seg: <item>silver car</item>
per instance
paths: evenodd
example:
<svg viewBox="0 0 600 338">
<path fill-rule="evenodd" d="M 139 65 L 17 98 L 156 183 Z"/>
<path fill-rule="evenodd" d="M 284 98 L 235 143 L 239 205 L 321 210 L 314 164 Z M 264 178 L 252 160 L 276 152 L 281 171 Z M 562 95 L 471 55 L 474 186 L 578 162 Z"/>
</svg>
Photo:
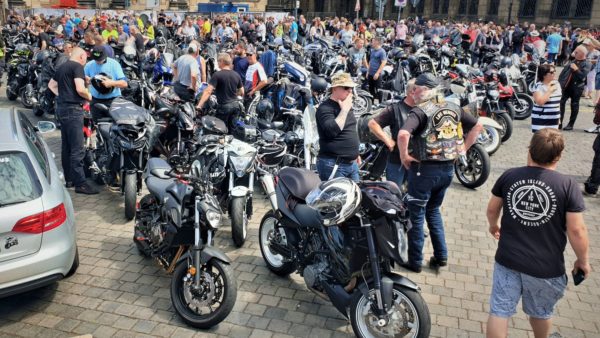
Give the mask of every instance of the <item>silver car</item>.
<svg viewBox="0 0 600 338">
<path fill-rule="evenodd" d="M 74 211 L 70 196 L 63 184 L 62 177 L 53 159 L 53 154 L 39 133 L 54 130 L 54 124 L 47 122 L 39 122 L 35 128 L 22 112 L 12 109 L 0 109 L 0 298 L 46 285 L 73 274 L 79 265 L 79 260 L 76 242 L 76 232 Z"/>
</svg>

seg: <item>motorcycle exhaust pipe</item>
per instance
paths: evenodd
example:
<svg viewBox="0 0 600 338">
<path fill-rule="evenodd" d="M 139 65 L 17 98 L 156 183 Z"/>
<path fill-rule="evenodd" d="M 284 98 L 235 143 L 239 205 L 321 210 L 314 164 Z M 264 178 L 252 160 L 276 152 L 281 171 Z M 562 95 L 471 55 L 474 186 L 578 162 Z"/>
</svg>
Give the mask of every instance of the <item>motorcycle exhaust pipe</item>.
<svg viewBox="0 0 600 338">
<path fill-rule="evenodd" d="M 264 189 L 271 204 L 273 211 L 277 211 L 278 209 L 277 201 L 275 192 L 273 175 L 269 173 L 268 173 L 261 176 L 260 179 Z"/>
</svg>

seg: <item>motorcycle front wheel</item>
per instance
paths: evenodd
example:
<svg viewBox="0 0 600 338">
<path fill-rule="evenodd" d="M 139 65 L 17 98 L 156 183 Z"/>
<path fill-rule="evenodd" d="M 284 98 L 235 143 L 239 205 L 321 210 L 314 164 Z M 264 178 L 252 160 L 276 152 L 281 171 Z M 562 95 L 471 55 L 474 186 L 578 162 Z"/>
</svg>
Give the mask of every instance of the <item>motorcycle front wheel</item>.
<svg viewBox="0 0 600 338">
<path fill-rule="evenodd" d="M 517 93 L 517 99 L 514 101 L 518 101 L 513 104 L 515 111 L 515 120 L 523 120 L 529 118 L 531 115 L 534 103 L 533 98 L 529 95 L 525 93 Z"/>
<path fill-rule="evenodd" d="M 500 124 L 502 128 L 500 131 L 501 141 L 504 142 L 508 141 L 512 135 L 513 129 L 513 124 L 511 119 L 509 115 L 508 114 L 500 113 L 496 113 L 494 117 L 494 120 Z"/>
<path fill-rule="evenodd" d="M 247 235 L 248 218 L 246 210 L 247 197 L 233 197 L 230 203 L 229 214 L 231 219 L 232 233 L 232 238 L 236 247 L 242 247 L 246 239 Z"/>
<path fill-rule="evenodd" d="M 28 91 L 24 89 L 23 89 L 20 94 L 21 100 L 22 105 L 27 109 L 32 109 L 34 104 L 33 101 L 33 97 L 27 93 Z"/>
<path fill-rule="evenodd" d="M 127 220 L 132 220 L 135 216 L 136 209 L 137 187 L 137 173 L 129 173 L 125 175 L 124 182 L 124 198 L 125 212 L 125 216 Z"/>
<path fill-rule="evenodd" d="M 173 306 L 178 315 L 188 324 L 196 328 L 207 329 L 216 325 L 225 319 L 232 310 L 237 296 L 237 288 L 232 269 L 229 265 L 213 258 L 201 267 L 200 271 L 194 271 L 200 274 L 200 287 L 196 285 L 189 260 L 184 261 L 177 266 L 172 276 L 170 292 Z"/>
<path fill-rule="evenodd" d="M 366 296 L 360 291 L 355 292 L 350 309 L 350 318 L 353 330 L 356 336 L 361 338 L 374 337 L 412 337 L 423 338 L 428 337 L 431 329 L 431 320 L 429 310 L 422 296 L 417 292 L 395 284 L 393 288 L 392 298 L 392 309 L 386 317 L 388 323 L 382 327 L 378 325 L 379 318 L 373 311 L 377 303 L 375 290 L 371 288 Z"/>
<path fill-rule="evenodd" d="M 494 154 L 501 146 L 501 138 L 498 129 L 488 125 L 484 125 L 482 131 L 479 135 L 477 139 L 478 143 L 482 145 L 486 152 L 490 155 Z"/>
<path fill-rule="evenodd" d="M 262 256 L 268 268 L 274 273 L 280 276 L 287 276 L 295 270 L 295 266 L 293 262 L 288 261 L 286 262 L 284 257 L 280 254 L 274 252 L 271 248 L 272 243 L 283 246 L 287 246 L 287 238 L 283 229 L 276 227 L 278 220 L 275 216 L 273 211 L 268 211 L 261 221 L 259 229 L 259 244 Z"/>
<path fill-rule="evenodd" d="M 455 162 L 454 166 L 455 170 L 455 174 L 460 183 L 467 188 L 474 189 L 484 184 L 489 176 L 490 172 L 490 161 L 488 153 L 485 150 L 481 144 L 473 144 L 466 154 L 467 160 L 467 165 L 465 166 L 458 161 Z"/>
</svg>

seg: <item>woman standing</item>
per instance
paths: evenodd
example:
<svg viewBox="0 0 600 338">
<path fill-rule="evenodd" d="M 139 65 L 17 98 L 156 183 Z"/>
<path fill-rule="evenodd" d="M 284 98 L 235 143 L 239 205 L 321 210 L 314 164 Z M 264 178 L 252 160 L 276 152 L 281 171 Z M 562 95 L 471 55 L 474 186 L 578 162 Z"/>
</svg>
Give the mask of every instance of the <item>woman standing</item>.
<svg viewBox="0 0 600 338">
<path fill-rule="evenodd" d="M 536 132 L 540 129 L 547 128 L 553 128 L 558 129 L 560 121 L 560 102 L 562 94 L 560 86 L 555 76 L 556 71 L 553 65 L 546 64 L 539 66 L 537 81 L 533 93 L 534 104 L 532 114 L 532 132 Z"/>
</svg>

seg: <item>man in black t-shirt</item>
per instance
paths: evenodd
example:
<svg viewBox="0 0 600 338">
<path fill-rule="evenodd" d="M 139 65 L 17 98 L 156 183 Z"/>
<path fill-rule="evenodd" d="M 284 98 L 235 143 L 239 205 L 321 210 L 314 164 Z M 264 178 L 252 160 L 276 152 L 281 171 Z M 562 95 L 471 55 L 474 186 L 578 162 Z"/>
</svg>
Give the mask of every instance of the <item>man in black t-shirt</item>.
<svg viewBox="0 0 600 338">
<path fill-rule="evenodd" d="M 398 146 L 394 140 L 396 140 L 400 129 L 403 125 L 411 109 L 416 105 L 413 97 L 415 80 L 411 78 L 408 82 L 406 90 L 407 96 L 402 100 L 386 107 L 381 113 L 369 121 L 368 125 L 371 132 L 380 140 L 384 143 L 389 150 L 390 154 L 386 168 L 386 180 L 394 182 L 401 188 L 405 180 L 406 170 L 401 163 L 400 159 Z M 389 126 L 391 137 L 382 129 Z"/>
<path fill-rule="evenodd" d="M 50 37 L 46 31 L 47 30 L 47 26 L 45 22 L 41 22 L 36 24 L 36 26 L 38 33 L 38 47 L 40 50 L 44 50 L 48 48 L 51 44 L 51 40 Z"/>
<path fill-rule="evenodd" d="M 564 294 L 568 280 L 565 271 L 564 252 L 568 238 L 577 257 L 573 270 L 581 270 L 587 278 L 591 270 L 588 254 L 589 246 L 587 232 L 583 217 L 585 207 L 579 186 L 574 180 L 557 172 L 556 168 L 564 147 L 564 138 L 557 129 L 545 128 L 536 132 L 530 142 L 527 166 L 507 170 L 495 183 L 487 210 L 490 234 L 499 241 L 496 253 L 490 307 L 490 314 L 487 325 L 488 337 L 507 337 L 509 318 L 516 313 L 516 307 L 521 297 L 524 311 L 529 317 L 535 337 L 547 337 L 550 333 L 553 311 L 556 304 Z M 502 212 L 501 226 L 498 221 Z"/>
<path fill-rule="evenodd" d="M 242 81 L 238 73 L 232 70 L 232 61 L 231 56 L 227 53 L 220 53 L 217 58 L 218 65 L 221 70 L 213 74 L 209 82 L 207 87 L 204 91 L 197 106 L 200 110 L 213 93 L 216 93 L 218 106 L 217 111 L 217 117 L 226 122 L 229 128 L 233 113 L 238 112 L 240 108 L 240 104 L 237 97 L 243 97 L 244 93 L 244 89 Z"/>
<path fill-rule="evenodd" d="M 316 112 L 316 122 L 319 139 L 319 153 L 317 159 L 317 170 L 321 180 L 325 181 L 333 177 L 346 177 L 359 182 L 359 173 L 357 161 L 359 154 L 359 141 L 356 118 L 352 112 L 352 90 L 356 86 L 348 73 L 337 73 L 332 77 L 331 94 L 330 98 L 320 104 Z"/>
<path fill-rule="evenodd" d="M 57 97 L 57 114 L 61 125 L 62 165 L 67 187 L 74 186 L 77 193 L 90 194 L 97 194 L 98 190 L 89 185 L 86 180 L 83 168 L 84 151 L 83 146 L 83 103 L 92 99 L 91 95 L 85 86 L 85 77 L 83 65 L 87 62 L 87 53 L 82 48 L 74 48 L 71 54 L 70 60 L 65 62 L 59 67 L 47 86 Z"/>
</svg>

